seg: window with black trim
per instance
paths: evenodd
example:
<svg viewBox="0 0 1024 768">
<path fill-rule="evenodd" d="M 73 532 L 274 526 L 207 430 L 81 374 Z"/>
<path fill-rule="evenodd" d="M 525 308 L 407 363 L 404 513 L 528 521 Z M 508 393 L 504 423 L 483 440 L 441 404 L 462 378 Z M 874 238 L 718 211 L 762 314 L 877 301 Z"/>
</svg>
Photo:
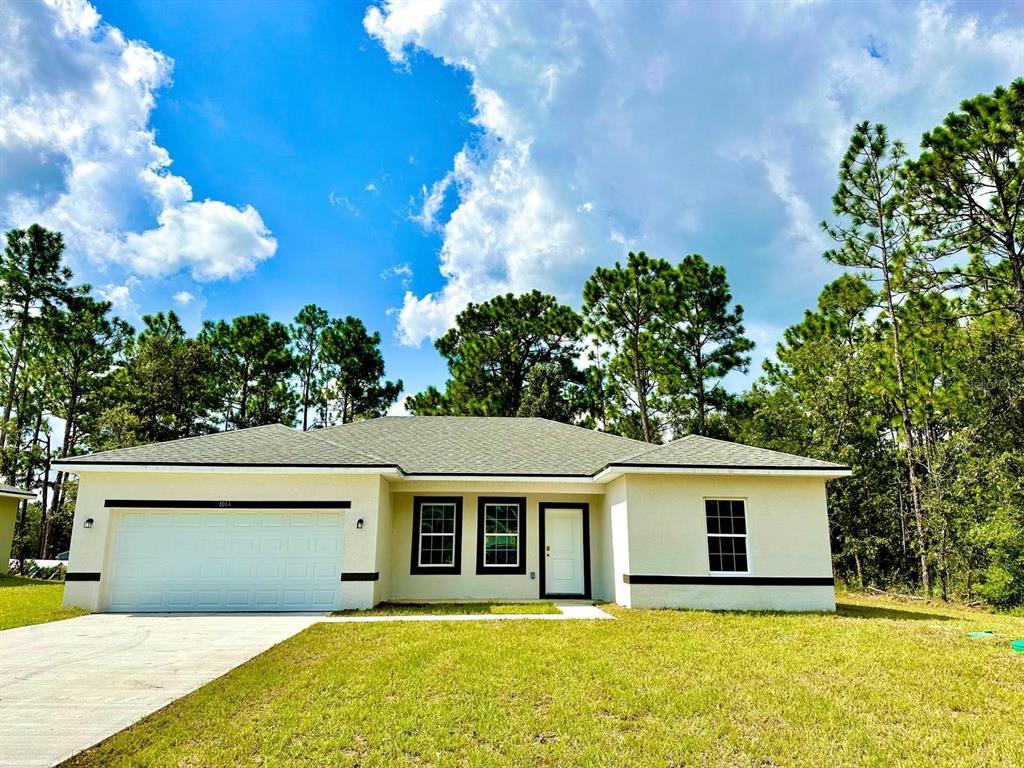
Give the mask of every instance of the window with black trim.
<svg viewBox="0 0 1024 768">
<path fill-rule="evenodd" d="M 478 501 L 477 574 L 525 574 L 526 544 L 526 499 L 521 497 L 480 497 Z"/>
<path fill-rule="evenodd" d="M 744 573 L 748 571 L 748 560 L 746 542 L 745 506 L 744 500 L 728 499 L 705 499 L 705 506 L 709 559 L 709 570 L 713 573 Z"/>
<path fill-rule="evenodd" d="M 456 574 L 461 572 L 462 497 L 414 497 L 414 510 L 411 574 Z"/>
</svg>

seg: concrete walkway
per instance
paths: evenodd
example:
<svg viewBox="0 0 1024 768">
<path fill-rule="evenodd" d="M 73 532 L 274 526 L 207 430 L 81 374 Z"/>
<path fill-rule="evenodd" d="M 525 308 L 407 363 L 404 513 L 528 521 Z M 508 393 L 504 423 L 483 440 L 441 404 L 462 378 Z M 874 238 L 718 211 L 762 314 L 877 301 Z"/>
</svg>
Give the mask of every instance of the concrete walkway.
<svg viewBox="0 0 1024 768">
<path fill-rule="evenodd" d="M 561 613 L 557 614 L 477 614 L 376 616 L 332 616 L 321 620 L 327 623 L 348 623 L 450 621 L 539 620 L 614 619 L 614 617 L 591 603 L 555 601 Z"/>
<path fill-rule="evenodd" d="M 315 623 L 326 622 L 548 620 L 609 619 L 614 618 L 591 603 L 557 602 L 561 614 L 514 614 L 332 617 L 319 614 L 141 614 L 97 614 L 0 632 L 0 767 L 53 766 L 141 719 Z"/>
</svg>

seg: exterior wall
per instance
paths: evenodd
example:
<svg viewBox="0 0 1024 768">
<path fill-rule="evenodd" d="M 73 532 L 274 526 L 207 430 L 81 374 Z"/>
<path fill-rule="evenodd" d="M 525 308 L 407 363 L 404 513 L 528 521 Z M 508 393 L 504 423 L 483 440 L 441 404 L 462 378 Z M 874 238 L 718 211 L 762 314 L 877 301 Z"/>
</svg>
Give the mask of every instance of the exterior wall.
<svg viewBox="0 0 1024 768">
<path fill-rule="evenodd" d="M 373 598 L 373 605 L 388 599 L 391 591 L 391 541 L 393 534 L 392 500 L 390 483 L 382 477 L 379 479 L 378 498 L 378 512 L 375 535 L 376 558 L 374 571 L 378 574 L 378 580 L 374 583 Z"/>
<path fill-rule="evenodd" d="M 565 484 L 487 483 L 469 482 L 392 483 L 391 595 L 389 599 L 398 601 L 495 599 L 504 600 L 536 599 L 540 597 L 539 506 L 540 502 L 587 502 L 590 509 L 591 586 L 598 584 L 600 574 L 606 567 L 600 542 L 603 535 L 600 519 L 601 496 L 593 494 L 568 493 Z M 477 575 L 477 504 L 479 496 L 525 496 L 527 501 L 526 570 L 525 575 Z M 412 526 L 414 496 L 461 496 L 463 500 L 463 520 L 460 574 L 411 574 L 413 538 Z"/>
<path fill-rule="evenodd" d="M 625 605 L 629 605 L 628 596 L 629 586 L 623 582 L 623 575 L 629 572 L 628 543 L 628 533 L 626 511 L 626 484 L 624 478 L 619 478 L 608 484 L 601 506 L 602 531 L 604 535 L 601 542 L 603 568 L 600 575 L 601 589 L 595 596 L 600 599 Z"/>
<path fill-rule="evenodd" d="M 721 577 L 709 571 L 704 504 L 704 498 L 740 498 L 745 499 L 749 576 L 757 578 L 784 577 L 833 577 L 826 504 L 825 479 L 804 477 L 724 475 L 629 475 L 625 477 L 628 513 L 627 572 L 631 575 Z M 830 586 L 750 584 L 622 584 L 622 576 L 616 572 L 617 603 L 633 607 L 679 607 L 712 609 L 835 610 L 834 589 Z M 624 545 L 616 529 L 616 547 Z"/>
<path fill-rule="evenodd" d="M 307 500 L 349 500 L 353 506 L 343 514 L 343 551 L 339 553 L 339 568 L 345 572 L 373 572 L 376 568 L 376 548 L 382 479 L 378 475 L 190 472 L 82 472 L 73 523 L 68 573 L 100 573 L 100 581 L 68 581 L 65 586 L 64 606 L 102 612 L 107 606 L 107 586 L 102 575 L 109 571 L 111 547 L 116 509 L 105 508 L 105 499 L 227 500 L 234 501 Z M 343 581 L 340 590 L 339 608 L 364 608 L 374 605 L 376 583 L 369 581 Z M 364 519 L 364 529 L 356 529 L 356 521 Z M 85 528 L 84 523 L 90 517 L 94 522 L 91 528 Z"/>
<path fill-rule="evenodd" d="M 9 570 L 9 561 L 11 556 L 13 537 L 18 506 L 20 502 L 18 498 L 0 496 L 0 574 L 6 575 Z"/>
</svg>

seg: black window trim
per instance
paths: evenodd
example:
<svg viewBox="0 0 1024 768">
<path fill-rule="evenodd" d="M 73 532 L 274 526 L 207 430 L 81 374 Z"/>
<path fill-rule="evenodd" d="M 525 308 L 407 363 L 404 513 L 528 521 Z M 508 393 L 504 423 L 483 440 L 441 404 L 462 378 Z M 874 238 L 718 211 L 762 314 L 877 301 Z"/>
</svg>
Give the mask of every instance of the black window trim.
<svg viewBox="0 0 1024 768">
<path fill-rule="evenodd" d="M 415 496 L 413 500 L 413 515 L 410 575 L 461 575 L 463 516 L 463 498 L 459 496 Z M 419 564 L 419 551 L 421 510 L 422 504 L 449 503 L 454 505 L 456 510 L 453 555 L 453 564 L 442 566 L 424 566 Z"/>
<path fill-rule="evenodd" d="M 513 497 L 479 496 L 477 505 L 478 509 L 477 522 L 477 575 L 525 575 L 526 571 L 527 501 L 526 497 Z M 518 505 L 519 509 L 518 550 L 518 564 L 514 566 L 505 566 L 485 565 L 484 560 L 485 522 L 485 509 L 488 504 L 495 504 Z"/>
<path fill-rule="evenodd" d="M 708 559 L 708 575 L 715 578 L 735 576 L 750 576 L 753 572 L 749 544 L 749 519 L 747 513 L 747 504 L 748 500 L 746 497 L 712 496 L 703 498 L 703 514 L 705 525 L 705 547 Z M 707 530 L 707 501 L 720 501 L 741 502 L 743 508 L 744 534 L 713 534 Z M 742 571 L 730 570 L 712 570 L 711 565 L 710 537 L 714 536 L 721 538 L 743 538 L 745 554 L 747 569 Z"/>
</svg>

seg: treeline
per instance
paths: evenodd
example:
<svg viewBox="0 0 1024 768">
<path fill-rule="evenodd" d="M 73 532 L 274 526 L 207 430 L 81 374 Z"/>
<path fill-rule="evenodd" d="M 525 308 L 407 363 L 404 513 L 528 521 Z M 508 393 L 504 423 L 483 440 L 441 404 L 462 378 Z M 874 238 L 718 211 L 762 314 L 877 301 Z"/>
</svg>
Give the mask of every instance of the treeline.
<svg viewBox="0 0 1024 768">
<path fill-rule="evenodd" d="M 141 332 L 111 313 L 111 303 L 95 298 L 89 285 L 74 285 L 72 271 L 64 264 L 62 236 L 36 225 L 7 232 L 0 273 L 0 385 L 4 404 L 0 429 L 0 469 L 5 482 L 40 492 L 39 502 L 21 505 L 16 523 L 14 554 L 20 558 L 48 558 L 67 548 L 76 487 L 63 473 L 51 471 L 51 464 L 60 457 L 273 423 L 312 428 L 382 415 L 398 398 L 403 383 L 386 381 L 379 333 L 370 333 L 356 317 L 331 318 L 326 310 L 311 304 L 302 308 L 289 326 L 260 314 L 244 315 L 229 321 L 205 322 L 196 336 L 187 335 L 174 311 L 144 316 Z"/>
</svg>

